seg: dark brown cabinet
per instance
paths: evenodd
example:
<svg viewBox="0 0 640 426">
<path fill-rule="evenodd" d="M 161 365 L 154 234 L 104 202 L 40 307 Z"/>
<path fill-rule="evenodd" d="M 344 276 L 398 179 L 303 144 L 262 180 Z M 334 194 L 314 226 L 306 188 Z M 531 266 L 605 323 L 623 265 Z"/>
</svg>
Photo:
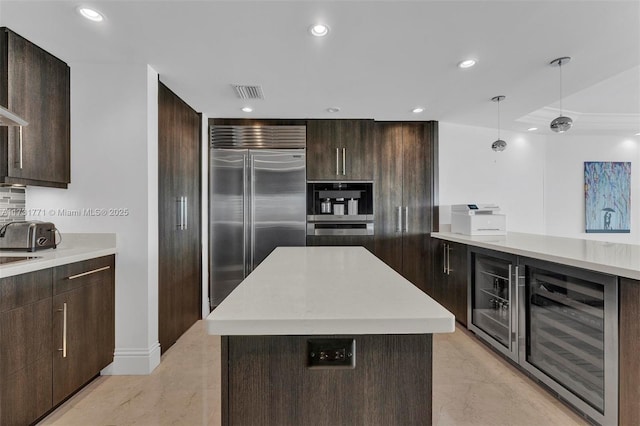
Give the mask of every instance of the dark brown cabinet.
<svg viewBox="0 0 640 426">
<path fill-rule="evenodd" d="M 115 344 L 114 273 L 114 255 L 0 279 L 0 371 L 0 422 L 3 426 L 30 424 L 42 416 L 93 378 L 105 367 L 112 362 Z"/>
<path fill-rule="evenodd" d="M 371 252 L 373 253 L 375 248 L 374 240 L 373 236 L 346 235 L 342 236 L 307 236 L 306 241 L 307 246 L 363 246 Z"/>
<path fill-rule="evenodd" d="M 0 104 L 26 120 L 29 124 L 24 127 L 0 127 L 0 179 L 1 183 L 32 185 L 66 188 L 70 180 L 70 70 L 67 64 L 3 26 L 0 30 Z"/>
<path fill-rule="evenodd" d="M 158 103 L 159 107 L 158 151 L 159 159 L 159 339 L 162 352 L 166 351 L 184 332 L 201 317 L 201 283 L 200 168 L 201 118 L 198 114 L 163 84 L 159 83 Z"/>
<path fill-rule="evenodd" d="M 640 398 L 640 358 L 638 354 L 640 350 L 640 304 L 640 281 L 620 277 L 619 284 L 619 385 L 619 410 L 618 425 L 635 425 L 640 424 L 640 406 L 638 402 Z"/>
<path fill-rule="evenodd" d="M 461 324 L 467 326 L 468 278 L 468 255 L 467 246 L 464 244 L 441 240 L 432 237 L 431 241 L 433 261 L 432 276 L 427 288 L 427 293 L 451 312 Z"/>
<path fill-rule="evenodd" d="M 430 269 L 429 244 L 427 236 L 432 230 L 434 218 L 434 184 L 437 171 L 437 122 L 375 122 L 375 160 L 374 164 L 375 194 L 375 254 L 423 291 L 427 289 L 427 280 Z"/>
<path fill-rule="evenodd" d="M 307 180 L 373 180 L 373 170 L 372 166 L 373 156 L 374 124 L 373 120 L 308 120 L 307 125 Z"/>
<path fill-rule="evenodd" d="M 108 256 L 54 268 L 53 294 L 53 343 L 54 347 L 53 368 L 53 405 L 57 404 L 90 380 L 113 361 L 114 343 L 114 308 L 115 304 L 114 293 L 114 256 Z"/>
</svg>

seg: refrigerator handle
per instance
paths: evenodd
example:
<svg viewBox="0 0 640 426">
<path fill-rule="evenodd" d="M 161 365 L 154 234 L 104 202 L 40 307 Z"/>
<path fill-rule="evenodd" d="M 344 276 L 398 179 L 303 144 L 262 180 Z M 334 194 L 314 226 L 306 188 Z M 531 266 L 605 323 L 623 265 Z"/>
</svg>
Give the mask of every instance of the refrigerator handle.
<svg viewBox="0 0 640 426">
<path fill-rule="evenodd" d="M 254 188 L 255 184 L 254 179 L 255 175 L 255 171 L 254 158 L 250 155 L 249 161 L 250 161 L 249 191 L 250 197 L 249 202 L 250 208 L 249 215 L 250 232 L 249 239 L 250 239 L 248 247 L 249 247 L 249 274 L 253 271 L 254 266 L 255 252 L 255 220 L 254 222 L 255 214 L 255 192 Z"/>
<path fill-rule="evenodd" d="M 242 205 L 244 222 L 243 229 L 243 241 L 244 245 L 243 250 L 243 277 L 246 277 L 250 271 L 249 271 L 247 250 L 249 246 L 249 234 L 247 230 L 249 215 L 247 199 L 248 198 L 247 193 L 249 187 L 248 182 L 248 166 L 249 156 L 250 155 L 246 154 L 244 160 L 244 165 L 242 173 L 244 191 L 243 192 L 243 207 Z"/>
</svg>

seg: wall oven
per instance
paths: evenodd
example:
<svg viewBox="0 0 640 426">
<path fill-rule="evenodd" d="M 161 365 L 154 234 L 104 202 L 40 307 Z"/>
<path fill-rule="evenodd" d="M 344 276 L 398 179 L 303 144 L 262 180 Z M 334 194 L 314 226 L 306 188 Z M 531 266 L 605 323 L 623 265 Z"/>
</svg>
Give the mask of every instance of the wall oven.
<svg viewBox="0 0 640 426">
<path fill-rule="evenodd" d="M 357 235 L 374 235 L 373 181 L 350 181 L 346 182 L 330 181 L 308 181 L 307 186 L 307 236 Z"/>
</svg>

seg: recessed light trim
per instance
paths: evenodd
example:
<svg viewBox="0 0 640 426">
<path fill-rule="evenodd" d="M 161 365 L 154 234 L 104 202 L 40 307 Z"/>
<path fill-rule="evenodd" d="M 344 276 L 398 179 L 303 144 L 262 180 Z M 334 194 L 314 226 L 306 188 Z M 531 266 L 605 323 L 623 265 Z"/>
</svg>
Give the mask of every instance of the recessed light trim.
<svg viewBox="0 0 640 426">
<path fill-rule="evenodd" d="M 249 113 L 253 111 L 254 110 L 250 107 L 247 106 L 243 107 L 242 106 L 241 110 L 246 113 Z"/>
<path fill-rule="evenodd" d="M 473 59 L 467 59 L 458 63 L 458 67 L 462 69 L 465 69 L 473 67 L 475 64 L 476 66 L 477 61 Z"/>
<path fill-rule="evenodd" d="M 323 24 L 315 24 L 309 27 L 309 33 L 314 36 L 317 37 L 323 37 L 327 35 L 329 31 L 329 27 L 327 25 Z"/>
<path fill-rule="evenodd" d="M 81 6 L 77 8 L 78 13 L 84 18 L 94 22 L 100 22 L 104 20 L 104 15 L 97 11 L 97 10 L 87 7 L 86 7 Z"/>
<path fill-rule="evenodd" d="M 417 114 L 420 113 L 424 112 L 424 108 L 422 107 L 416 107 L 412 109 L 412 112 Z"/>
<path fill-rule="evenodd" d="M 531 127 L 526 130 L 531 132 L 539 129 L 536 127 Z"/>
<path fill-rule="evenodd" d="M 327 112 L 332 113 L 336 113 L 340 111 L 340 108 L 338 107 L 330 107 L 326 109 Z"/>
</svg>

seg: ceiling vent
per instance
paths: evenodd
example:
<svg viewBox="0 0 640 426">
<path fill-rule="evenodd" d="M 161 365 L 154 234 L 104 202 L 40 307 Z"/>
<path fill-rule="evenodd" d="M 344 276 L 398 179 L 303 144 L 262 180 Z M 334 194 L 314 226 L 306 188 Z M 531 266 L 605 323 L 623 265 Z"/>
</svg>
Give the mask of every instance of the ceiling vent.
<svg viewBox="0 0 640 426">
<path fill-rule="evenodd" d="M 233 87 L 238 97 L 242 99 L 264 99 L 264 94 L 261 85 L 242 85 L 232 84 L 232 88 Z"/>
</svg>

